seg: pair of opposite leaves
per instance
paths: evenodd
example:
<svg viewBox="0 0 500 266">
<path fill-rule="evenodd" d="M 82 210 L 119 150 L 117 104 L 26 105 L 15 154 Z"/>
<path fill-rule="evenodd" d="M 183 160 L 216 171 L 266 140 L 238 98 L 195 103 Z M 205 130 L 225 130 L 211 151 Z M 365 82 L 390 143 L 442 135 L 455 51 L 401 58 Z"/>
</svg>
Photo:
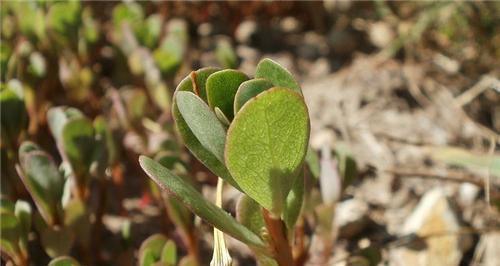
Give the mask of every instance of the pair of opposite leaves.
<svg viewBox="0 0 500 266">
<path fill-rule="evenodd" d="M 182 81 L 177 88 L 174 98 L 173 114 L 180 132 L 186 145 L 195 156 L 213 172 L 246 194 L 278 217 L 282 214 L 286 199 L 305 156 L 309 134 L 309 122 L 308 113 L 299 86 L 288 71 L 270 59 L 263 59 L 257 67 L 255 79 L 249 80 L 243 73 L 233 70 L 222 70 L 207 68 L 196 71 Z M 196 213 L 196 205 L 206 205 L 194 203 L 194 199 L 185 199 L 188 188 L 181 188 L 183 182 L 168 181 L 165 177 L 165 171 L 154 166 L 152 161 L 144 157 L 140 159 L 143 168 L 159 185 L 176 194 Z M 219 120 L 232 120 L 226 135 L 226 128 Z"/>
</svg>

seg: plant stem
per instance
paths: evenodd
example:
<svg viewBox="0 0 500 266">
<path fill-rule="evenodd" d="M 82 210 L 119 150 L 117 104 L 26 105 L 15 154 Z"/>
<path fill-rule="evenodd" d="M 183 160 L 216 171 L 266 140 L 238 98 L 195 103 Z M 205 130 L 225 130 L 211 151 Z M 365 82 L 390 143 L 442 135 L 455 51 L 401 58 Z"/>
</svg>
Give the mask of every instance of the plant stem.
<svg viewBox="0 0 500 266">
<path fill-rule="evenodd" d="M 284 223 L 280 218 L 275 218 L 270 212 L 263 208 L 263 215 L 266 226 L 269 234 L 271 238 L 271 243 L 272 253 L 274 254 L 274 258 L 280 266 L 293 266 L 295 265 L 290 245 L 288 241 L 287 236 L 286 227 Z"/>
<path fill-rule="evenodd" d="M 293 250 L 294 259 L 296 266 L 304 265 L 306 261 L 308 258 L 308 253 L 306 249 L 305 239 L 304 224 L 304 219 L 302 216 L 297 223 L 295 231 L 295 238 Z"/>
</svg>

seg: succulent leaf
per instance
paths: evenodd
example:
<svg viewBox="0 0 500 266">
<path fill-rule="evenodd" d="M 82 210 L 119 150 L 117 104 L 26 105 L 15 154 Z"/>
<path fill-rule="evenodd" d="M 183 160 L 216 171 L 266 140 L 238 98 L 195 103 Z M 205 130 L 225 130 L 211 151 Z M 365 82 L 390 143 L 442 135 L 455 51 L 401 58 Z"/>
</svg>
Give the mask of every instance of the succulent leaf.
<svg viewBox="0 0 500 266">
<path fill-rule="evenodd" d="M 80 263 L 73 258 L 68 256 L 63 256 L 55 258 L 49 262 L 48 266 L 80 266 Z"/>
<path fill-rule="evenodd" d="M 230 69 L 226 69 L 214 73 L 209 76 L 206 83 L 207 98 L 209 106 L 213 109 L 217 107 L 221 110 L 230 121 L 234 118 L 234 114 L 233 108 L 235 95 L 241 83 L 248 80 L 248 77 L 243 73 L 239 71 Z"/>
<path fill-rule="evenodd" d="M 255 78 L 263 78 L 268 80 L 276 87 L 283 87 L 291 89 L 302 95 L 302 92 L 300 86 L 291 73 L 286 69 L 271 59 L 265 58 L 260 61 L 256 69 Z"/>
<path fill-rule="evenodd" d="M 256 96 L 262 92 L 273 87 L 273 84 L 269 81 L 265 79 L 259 79 L 254 79 L 246 81 L 240 84 L 234 99 L 234 111 L 235 115 L 247 101 Z"/>
<path fill-rule="evenodd" d="M 139 160 L 141 166 L 148 176 L 154 180 L 161 188 L 170 192 L 177 196 L 179 200 L 183 202 L 194 213 L 204 220 L 233 237 L 247 244 L 260 250 L 265 250 L 264 245 L 260 238 L 244 226 L 240 224 L 230 215 L 218 207 L 204 199 L 202 195 L 186 181 L 170 172 L 167 168 L 165 168 L 158 163 L 147 157 L 141 156 Z"/>
<path fill-rule="evenodd" d="M 239 111 L 228 130 L 225 152 L 226 165 L 235 180 L 245 193 L 279 218 L 285 206 L 285 200 L 300 169 L 306 153 L 309 136 L 309 120 L 307 108 L 301 95 L 286 88 L 273 88 L 262 93 L 257 97 L 246 103 L 244 108 Z"/>
</svg>

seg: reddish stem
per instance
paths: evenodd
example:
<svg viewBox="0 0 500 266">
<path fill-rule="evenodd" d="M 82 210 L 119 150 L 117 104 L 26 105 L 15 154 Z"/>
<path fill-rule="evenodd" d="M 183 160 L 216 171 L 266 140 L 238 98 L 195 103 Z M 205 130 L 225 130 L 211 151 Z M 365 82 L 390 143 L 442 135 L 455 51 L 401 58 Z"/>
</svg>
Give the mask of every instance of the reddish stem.
<svg viewBox="0 0 500 266">
<path fill-rule="evenodd" d="M 286 226 L 282 220 L 278 218 L 274 218 L 267 210 L 263 209 L 263 215 L 266 226 L 271 239 L 270 245 L 274 254 L 274 258 L 280 266 L 293 266 L 295 265 L 290 245 L 287 238 Z"/>
</svg>

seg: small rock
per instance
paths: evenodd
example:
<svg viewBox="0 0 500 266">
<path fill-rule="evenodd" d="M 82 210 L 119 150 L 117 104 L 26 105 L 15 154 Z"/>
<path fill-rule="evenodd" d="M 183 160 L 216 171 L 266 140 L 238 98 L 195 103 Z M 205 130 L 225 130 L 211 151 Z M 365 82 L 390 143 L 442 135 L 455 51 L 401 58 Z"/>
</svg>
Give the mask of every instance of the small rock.
<svg viewBox="0 0 500 266">
<path fill-rule="evenodd" d="M 333 131 L 329 129 L 322 129 L 315 133 L 316 134 L 311 134 L 311 147 L 316 150 L 321 150 L 323 146 L 327 145 L 331 145 L 334 141 L 335 139 L 335 135 Z"/>
<path fill-rule="evenodd" d="M 483 256 L 483 264 L 481 265 L 488 266 L 496 266 L 500 265 L 500 233 L 498 232 L 491 232 L 493 233 L 484 234 L 486 235 L 482 236 L 481 241 L 482 243 L 484 240 L 485 248 L 485 252 Z"/>
<path fill-rule="evenodd" d="M 360 233 L 367 225 L 369 220 L 367 215 L 368 209 L 368 204 L 360 199 L 352 198 L 341 202 L 337 204 L 335 212 L 335 217 L 334 221 L 335 225 L 338 230 L 340 238 L 350 238 Z"/>
<path fill-rule="evenodd" d="M 239 45 L 236 49 L 236 53 L 241 60 L 240 66 L 239 69 L 245 73 L 254 73 L 260 56 L 260 54 L 258 50 L 245 45 Z"/>
<path fill-rule="evenodd" d="M 316 77 L 321 77 L 326 75 L 330 73 L 331 69 L 330 70 L 330 65 L 327 59 L 325 58 L 319 58 L 312 64 L 308 72 L 308 76 L 313 78 Z"/>
<path fill-rule="evenodd" d="M 304 58 L 308 60 L 315 60 L 322 56 L 327 55 L 329 51 L 329 47 L 328 47 L 326 38 L 320 34 L 310 31 L 304 34 L 303 42 L 297 46 L 297 53 L 299 57 Z"/>
<path fill-rule="evenodd" d="M 283 32 L 288 33 L 294 33 L 300 31 L 301 27 L 301 25 L 299 21 L 294 17 L 289 16 L 284 18 L 280 21 L 280 27 Z"/>
<path fill-rule="evenodd" d="M 235 37 L 238 42 L 247 44 L 250 43 L 253 34 L 254 35 L 255 34 L 257 29 L 257 25 L 255 21 L 251 20 L 247 20 L 240 23 L 235 32 Z"/>
<path fill-rule="evenodd" d="M 481 189 L 477 186 L 469 183 L 464 183 L 460 185 L 459 190 L 458 201 L 464 206 L 470 206 L 474 201 L 478 195 Z"/>
<path fill-rule="evenodd" d="M 197 29 L 199 35 L 205 37 L 211 35 L 213 32 L 213 28 L 212 24 L 208 23 L 203 23 L 199 25 Z"/>
<path fill-rule="evenodd" d="M 449 74 L 456 74 L 460 69 L 460 64 L 458 61 L 448 57 L 440 53 L 439 53 L 434 56 L 433 60 L 434 64 L 435 64 Z"/>
<path fill-rule="evenodd" d="M 459 265 L 464 247 L 464 242 L 458 233 L 460 228 L 459 222 L 444 193 L 439 187 L 426 193 L 410 216 L 408 217 L 403 226 L 402 231 L 403 235 L 415 234 L 423 238 L 423 243 L 417 247 L 411 246 L 402 247 L 392 250 L 391 255 L 391 265 L 401 265 L 416 266 L 431 265 L 454 266 Z"/>
<path fill-rule="evenodd" d="M 369 36 L 370 40 L 373 44 L 379 48 L 383 48 L 388 46 L 392 41 L 394 39 L 394 35 L 395 35 L 388 23 L 384 22 L 376 22 L 371 25 L 369 29 Z"/>
</svg>

